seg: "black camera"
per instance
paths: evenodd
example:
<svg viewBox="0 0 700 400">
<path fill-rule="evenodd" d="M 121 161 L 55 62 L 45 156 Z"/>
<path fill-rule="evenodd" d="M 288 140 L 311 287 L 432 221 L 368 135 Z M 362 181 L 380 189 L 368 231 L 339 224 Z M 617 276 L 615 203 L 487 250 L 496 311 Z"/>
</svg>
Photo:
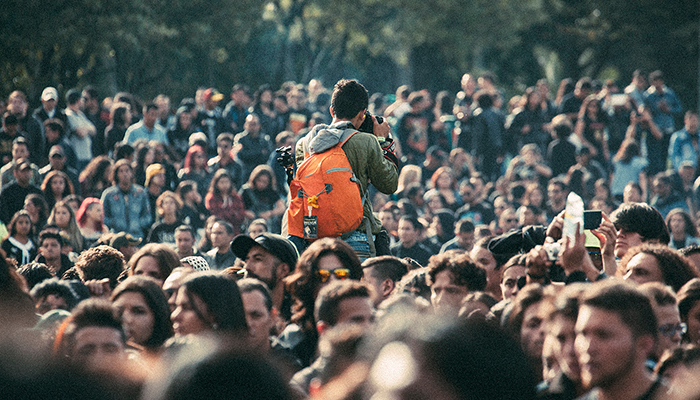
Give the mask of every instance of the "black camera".
<svg viewBox="0 0 700 400">
<path fill-rule="evenodd" d="M 365 118 L 363 122 L 359 128 L 358 126 L 358 131 L 369 133 L 373 134 L 373 130 L 374 122 L 372 118 L 372 116 L 367 110 L 365 113 Z M 377 116 L 376 117 L 377 123 L 380 124 L 384 121 L 383 117 Z"/>
</svg>

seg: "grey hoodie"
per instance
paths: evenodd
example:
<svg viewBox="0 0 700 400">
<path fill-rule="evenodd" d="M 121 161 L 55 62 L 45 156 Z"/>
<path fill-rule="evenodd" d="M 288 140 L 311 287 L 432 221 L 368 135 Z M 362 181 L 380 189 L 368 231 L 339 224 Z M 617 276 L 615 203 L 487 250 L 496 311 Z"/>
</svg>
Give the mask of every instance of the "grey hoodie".
<svg viewBox="0 0 700 400">
<path fill-rule="evenodd" d="M 306 151 L 311 155 L 323 152 L 338 144 L 341 140 L 346 138 L 357 130 L 347 121 L 342 121 L 332 125 L 321 124 L 315 125 L 305 138 L 301 139 Z M 308 148 L 306 146 L 308 142 Z"/>
</svg>

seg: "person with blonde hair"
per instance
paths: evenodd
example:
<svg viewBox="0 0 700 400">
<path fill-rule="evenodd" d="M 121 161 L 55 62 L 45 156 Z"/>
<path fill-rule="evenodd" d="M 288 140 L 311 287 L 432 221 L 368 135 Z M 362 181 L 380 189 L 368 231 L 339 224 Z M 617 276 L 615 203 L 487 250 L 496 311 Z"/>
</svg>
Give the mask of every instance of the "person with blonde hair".
<svg viewBox="0 0 700 400">
<path fill-rule="evenodd" d="M 397 191 L 396 189 L 395 196 L 399 199 L 405 197 L 406 195 L 405 191 L 410 184 L 415 182 L 420 183 L 422 182 L 422 171 L 419 166 L 410 164 L 405 164 L 401 169 L 400 174 L 399 172 Z"/>
<path fill-rule="evenodd" d="M 63 233 L 64 231 L 70 239 L 69 243 L 75 252 L 78 253 L 84 249 L 84 240 L 77 222 L 75 213 L 71 207 L 63 201 L 56 203 L 49 216 L 47 223 L 57 225 Z"/>
</svg>

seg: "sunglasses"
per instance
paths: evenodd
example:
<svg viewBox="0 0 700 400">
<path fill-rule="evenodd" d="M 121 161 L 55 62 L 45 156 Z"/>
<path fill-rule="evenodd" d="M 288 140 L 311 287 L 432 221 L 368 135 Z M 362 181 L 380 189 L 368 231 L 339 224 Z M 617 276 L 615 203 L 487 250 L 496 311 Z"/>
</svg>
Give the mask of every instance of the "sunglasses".
<svg viewBox="0 0 700 400">
<path fill-rule="evenodd" d="M 685 334 L 687 331 L 687 325 L 684 323 L 680 323 L 678 324 L 671 324 L 663 325 L 658 328 L 658 331 L 664 336 L 671 338 L 675 336 L 676 332 L 681 332 L 681 334 Z"/>
<path fill-rule="evenodd" d="M 327 282 L 330 278 L 333 274 L 337 279 L 342 280 L 350 278 L 350 269 L 346 268 L 336 268 L 338 269 L 331 270 L 323 269 L 319 269 L 317 273 L 320 278 L 322 283 Z"/>
</svg>

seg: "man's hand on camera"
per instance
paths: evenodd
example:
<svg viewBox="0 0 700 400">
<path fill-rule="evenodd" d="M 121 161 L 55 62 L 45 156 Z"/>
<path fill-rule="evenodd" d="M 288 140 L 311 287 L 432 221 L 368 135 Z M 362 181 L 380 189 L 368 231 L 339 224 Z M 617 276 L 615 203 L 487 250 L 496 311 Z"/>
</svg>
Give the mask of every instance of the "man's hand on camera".
<svg viewBox="0 0 700 400">
<path fill-rule="evenodd" d="M 527 283 L 545 283 L 545 278 L 551 262 L 549 259 L 547 254 L 542 245 L 537 245 L 529 251 L 526 257 L 527 279 Z"/>
<path fill-rule="evenodd" d="M 389 136 L 391 132 L 391 129 L 386 119 L 380 124 L 377 121 L 376 117 L 372 115 L 372 119 L 374 123 L 373 131 L 374 135 L 379 137 L 383 137 L 385 138 Z"/>
</svg>

